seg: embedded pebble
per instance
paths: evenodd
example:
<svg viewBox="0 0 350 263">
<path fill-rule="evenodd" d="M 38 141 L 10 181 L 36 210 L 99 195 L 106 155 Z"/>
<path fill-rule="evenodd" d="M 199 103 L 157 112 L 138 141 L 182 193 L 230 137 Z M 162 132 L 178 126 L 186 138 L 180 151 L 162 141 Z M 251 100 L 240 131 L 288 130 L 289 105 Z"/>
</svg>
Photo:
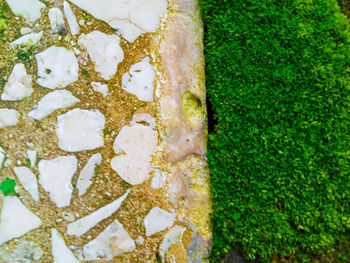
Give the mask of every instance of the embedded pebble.
<svg viewBox="0 0 350 263">
<path fill-rule="evenodd" d="M 24 166 L 20 166 L 22 167 L 14 167 L 14 172 L 26 191 L 28 191 L 32 198 L 37 202 L 39 201 L 38 183 L 36 177 L 30 169 Z"/>
<path fill-rule="evenodd" d="M 176 214 L 172 213 L 170 213 L 158 207 L 153 207 L 144 219 L 144 223 L 146 230 L 146 236 L 150 236 L 163 230 L 173 225 L 175 220 Z"/>
<path fill-rule="evenodd" d="M 58 116 L 57 119 L 58 120 L 56 132 L 58 139 L 59 143 L 59 147 L 63 150 L 70 152 L 76 152 L 86 150 L 92 150 L 104 146 L 103 130 L 105 125 L 105 119 L 104 115 L 97 110 L 90 110 L 74 109 L 65 114 Z"/>
<path fill-rule="evenodd" d="M 100 73 L 101 77 L 107 80 L 111 79 L 115 75 L 117 71 L 118 64 L 123 61 L 124 57 L 124 53 L 120 46 L 120 38 L 116 35 L 108 35 L 99 31 L 95 30 L 88 34 L 83 34 L 79 37 L 78 44 L 86 48 L 92 61 L 94 62 L 95 70 Z"/>
<path fill-rule="evenodd" d="M 51 28 L 53 33 L 58 33 L 60 28 L 61 27 L 63 26 L 64 28 L 64 17 L 60 9 L 59 9 L 55 7 L 54 8 L 50 8 L 48 14 L 50 20 Z"/>
<path fill-rule="evenodd" d="M 62 212 L 62 216 L 64 219 L 65 220 L 71 222 L 73 222 L 75 219 L 74 215 L 73 215 L 70 213 L 66 212 Z"/>
<path fill-rule="evenodd" d="M 6 153 L 4 149 L 1 147 L 0 148 L 0 171 L 3 167 L 6 156 Z"/>
<path fill-rule="evenodd" d="M 108 95 L 108 85 L 105 85 L 99 82 L 91 82 L 91 86 L 92 86 L 94 91 L 97 92 L 101 93 L 102 94 L 104 98 Z"/>
<path fill-rule="evenodd" d="M 34 22 L 40 18 L 41 16 L 41 10 L 45 8 L 45 5 L 41 2 L 37 0 L 6 0 L 6 1 L 14 14 L 17 15 L 21 15 L 25 18 L 27 22 Z"/>
<path fill-rule="evenodd" d="M 33 150 L 27 150 L 27 155 L 30 162 L 31 168 L 33 168 L 35 166 L 36 162 L 37 155 L 37 151 Z"/>
<path fill-rule="evenodd" d="M 157 131 L 153 130 L 151 127 L 136 123 L 131 126 L 124 126 L 119 133 L 116 138 L 113 145 L 115 153 L 117 154 L 111 161 L 111 166 L 114 171 L 116 171 L 121 178 L 130 184 L 135 185 L 142 183 L 149 178 L 151 157 L 155 150 L 157 145 L 158 139 Z"/>
<path fill-rule="evenodd" d="M 81 196 L 85 194 L 92 183 L 91 179 L 94 175 L 95 168 L 97 165 L 101 165 L 102 159 L 102 155 L 98 153 L 96 154 L 95 154 L 91 157 L 90 158 L 87 163 L 81 171 L 79 177 L 77 181 L 77 188 L 79 192 L 79 196 Z"/>
<path fill-rule="evenodd" d="M 1 110 L 0 108 L 0 128 L 4 128 L 6 127 L 13 126 L 17 125 L 20 114 L 15 110 L 2 108 Z"/>
<path fill-rule="evenodd" d="M 112 214 L 118 210 L 124 200 L 126 199 L 130 192 L 130 188 L 125 194 L 111 203 L 105 206 L 100 208 L 94 212 L 87 216 L 83 217 L 76 221 L 67 225 L 67 234 L 72 236 L 73 235 L 80 237 L 81 236 L 87 232 L 93 227 L 103 220 L 107 218 L 112 215 Z"/>
<path fill-rule="evenodd" d="M 80 262 L 74 255 L 71 250 L 67 247 L 64 240 L 55 228 L 51 228 L 51 235 L 52 249 L 52 253 L 54 261 L 54 263 L 76 263 Z"/>
<path fill-rule="evenodd" d="M 28 27 L 21 27 L 20 31 L 21 35 L 25 35 L 28 34 L 32 32 L 32 28 Z"/>
<path fill-rule="evenodd" d="M 24 45 L 32 46 L 37 44 L 41 39 L 43 35 L 43 31 L 41 31 L 37 33 L 30 33 L 25 35 L 14 41 L 10 43 L 12 47 L 16 47 Z"/>
<path fill-rule="evenodd" d="M 4 91 L 1 96 L 1 99 L 5 101 L 16 101 L 21 100 L 26 97 L 28 97 L 32 94 L 33 90 L 32 85 L 32 76 L 27 74 L 24 64 L 19 63 L 15 65 L 10 75 L 4 88 Z"/>
<path fill-rule="evenodd" d="M 63 47 L 52 46 L 41 53 L 35 55 L 37 61 L 38 67 L 38 77 L 37 82 L 40 86 L 45 87 L 50 89 L 63 88 L 72 83 L 78 80 L 78 76 L 79 66 L 73 51 Z"/>
<path fill-rule="evenodd" d="M 124 37 L 128 42 L 134 42 L 140 34 L 147 32 L 156 32 L 162 16 L 167 11 L 167 0 L 163 0 L 151 1 L 147 0 L 133 1 L 112 1 L 114 2 L 106 1 L 102 2 L 93 0 L 71 0 L 72 3 L 91 14 L 97 19 L 101 20 L 107 23 Z"/>
<path fill-rule="evenodd" d="M 20 237 L 24 235 L 30 231 L 37 228 L 41 225 L 41 220 L 34 214 L 22 204 L 18 197 L 14 196 L 5 196 L 3 200 L 3 205 L 0 218 L 0 245 L 5 243 L 11 239 Z"/>
<path fill-rule="evenodd" d="M 71 92 L 66 90 L 56 90 L 54 91 L 49 93 L 44 96 L 34 108 L 31 112 L 28 113 L 28 116 L 33 119 L 37 120 L 41 120 L 46 117 L 53 113 L 54 111 L 58 109 L 62 109 L 73 106 L 75 104 L 80 101 L 80 100 L 73 96 Z"/>
<path fill-rule="evenodd" d="M 126 91 L 137 96 L 138 99 L 142 101 L 153 102 L 154 81 L 155 79 L 155 71 L 153 67 L 150 63 L 150 58 L 146 56 L 142 61 L 132 65 L 128 73 L 125 73 L 122 78 L 122 88 Z"/>
<path fill-rule="evenodd" d="M 86 260 L 89 261 L 104 259 L 105 260 L 112 260 L 115 256 L 120 256 L 125 253 L 132 252 L 135 248 L 135 242 L 131 238 L 117 219 L 116 219 L 102 232 L 93 240 L 86 244 L 83 248 L 83 253 Z"/>
<path fill-rule="evenodd" d="M 73 35 L 75 35 L 79 33 L 80 29 L 79 25 L 77 22 L 76 17 L 71 8 L 68 2 L 66 1 L 64 1 L 63 4 L 64 12 L 67 18 L 68 23 L 70 27 L 71 33 Z"/>
<path fill-rule="evenodd" d="M 75 173 L 77 169 L 77 160 L 75 156 L 60 156 L 56 158 L 49 160 L 41 160 L 38 165 L 39 175 L 39 182 L 45 190 L 49 195 L 51 200 L 56 203 L 57 207 L 65 207 L 70 205 L 71 197 L 73 191 L 73 187 L 71 183 L 72 178 Z"/>
<path fill-rule="evenodd" d="M 153 189 L 160 189 L 162 187 L 163 181 L 163 177 L 161 171 L 158 169 L 156 169 L 154 173 L 152 181 L 151 186 Z"/>
</svg>

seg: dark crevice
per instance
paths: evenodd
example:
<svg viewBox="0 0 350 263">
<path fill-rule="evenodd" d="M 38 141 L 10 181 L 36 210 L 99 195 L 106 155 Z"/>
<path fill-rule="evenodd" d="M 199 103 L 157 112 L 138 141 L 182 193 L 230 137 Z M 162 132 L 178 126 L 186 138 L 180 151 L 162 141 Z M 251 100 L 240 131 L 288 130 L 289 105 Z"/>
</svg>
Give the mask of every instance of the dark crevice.
<svg viewBox="0 0 350 263">
<path fill-rule="evenodd" d="M 206 100 L 207 110 L 208 128 L 208 133 L 214 133 L 217 125 L 218 124 L 217 121 L 214 116 L 214 112 L 212 103 L 211 102 L 207 95 Z"/>
<path fill-rule="evenodd" d="M 346 18 L 350 18 L 350 0 L 337 0 L 338 3 L 342 12 L 348 17 Z"/>
</svg>

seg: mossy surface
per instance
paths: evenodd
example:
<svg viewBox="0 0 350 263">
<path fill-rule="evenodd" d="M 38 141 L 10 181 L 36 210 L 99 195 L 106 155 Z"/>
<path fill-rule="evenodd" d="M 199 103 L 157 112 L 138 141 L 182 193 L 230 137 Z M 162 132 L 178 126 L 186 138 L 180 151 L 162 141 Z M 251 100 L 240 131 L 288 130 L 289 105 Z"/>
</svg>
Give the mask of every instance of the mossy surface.
<svg viewBox="0 0 350 263">
<path fill-rule="evenodd" d="M 290 262 L 309 262 L 312 256 L 329 251 L 350 240 L 350 184 L 349 169 L 350 95 L 349 90 L 350 42 L 348 22 L 341 12 L 336 0 L 219 0 L 201 0 L 205 29 L 206 84 L 209 98 L 217 125 L 209 137 L 208 160 L 211 173 L 212 194 L 214 203 L 213 224 L 214 245 L 212 255 L 213 263 L 233 247 L 240 248 L 248 259 L 256 258 L 264 262 L 271 262 L 273 258 L 282 258 Z M 349 257 L 344 255 L 337 262 L 349 262 Z"/>
</svg>

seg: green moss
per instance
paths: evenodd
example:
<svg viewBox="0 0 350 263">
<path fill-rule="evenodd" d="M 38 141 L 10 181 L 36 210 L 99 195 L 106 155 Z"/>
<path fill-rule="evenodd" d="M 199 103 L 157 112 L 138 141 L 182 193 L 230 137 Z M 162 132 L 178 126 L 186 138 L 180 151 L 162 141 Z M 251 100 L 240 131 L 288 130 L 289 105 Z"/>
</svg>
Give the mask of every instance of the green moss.
<svg viewBox="0 0 350 263">
<path fill-rule="evenodd" d="M 350 239 L 350 176 L 349 172 L 350 148 L 350 96 L 349 92 L 350 40 L 346 18 L 341 13 L 335 0 L 201 0 L 205 25 L 205 39 L 206 75 L 208 96 L 215 112 L 216 132 L 209 135 L 208 160 L 211 173 L 212 195 L 214 204 L 213 223 L 214 244 L 212 255 L 213 263 L 233 247 L 240 248 L 248 259 L 258 258 L 264 262 L 270 262 L 273 255 L 292 257 L 298 262 L 309 259 L 311 255 L 320 254 Z"/>
<path fill-rule="evenodd" d="M 7 28 L 6 20 L 3 18 L 1 18 L 0 21 L 0 32 L 2 32 L 6 30 Z"/>
<path fill-rule="evenodd" d="M 190 92 L 186 91 L 183 95 L 182 98 L 182 102 L 184 110 L 186 117 L 192 125 L 196 126 L 200 124 L 204 116 L 201 100 Z"/>
<path fill-rule="evenodd" d="M 13 179 L 5 178 L 0 185 L 0 191 L 2 191 L 5 196 L 12 195 L 16 195 L 15 189 L 16 183 Z"/>
</svg>

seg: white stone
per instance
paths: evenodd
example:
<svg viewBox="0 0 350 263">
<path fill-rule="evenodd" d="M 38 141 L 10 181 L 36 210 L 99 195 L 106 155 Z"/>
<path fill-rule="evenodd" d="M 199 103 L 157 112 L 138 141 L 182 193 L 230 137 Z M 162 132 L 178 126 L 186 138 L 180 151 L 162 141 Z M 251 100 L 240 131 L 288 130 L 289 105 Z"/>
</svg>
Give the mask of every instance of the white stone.
<svg viewBox="0 0 350 263">
<path fill-rule="evenodd" d="M 133 185 L 140 184 L 147 180 L 149 176 L 151 159 L 157 145 L 158 139 L 157 131 L 153 130 L 151 127 L 136 123 L 134 126 L 124 126 L 114 141 L 114 150 L 117 155 L 111 161 L 111 166 L 113 170 L 117 172 L 122 179 Z"/>
<path fill-rule="evenodd" d="M 117 71 L 118 64 L 123 61 L 124 57 L 124 53 L 120 46 L 120 39 L 116 34 L 108 35 L 99 31 L 95 30 L 88 34 L 83 34 L 79 37 L 78 44 L 86 48 L 92 61 L 94 62 L 95 70 L 100 73 L 101 77 L 107 80 L 111 79 L 115 75 Z"/>
<path fill-rule="evenodd" d="M 12 47 L 17 47 L 23 45 L 36 45 L 41 39 L 43 35 L 43 31 L 41 31 L 37 33 L 30 33 L 25 35 L 14 41 L 10 43 Z"/>
<path fill-rule="evenodd" d="M 32 230 L 39 227 L 41 225 L 41 221 L 38 217 L 25 207 L 17 197 L 13 196 L 4 197 L 3 205 L 1 213 L 0 228 L 0 245 L 14 238 L 20 237 Z"/>
<path fill-rule="evenodd" d="M 27 150 L 27 155 L 31 165 L 31 169 L 32 168 L 35 166 L 36 162 L 37 155 L 37 151 L 33 150 Z"/>
<path fill-rule="evenodd" d="M 66 246 L 64 239 L 63 239 L 55 228 L 51 228 L 51 235 L 52 249 L 52 253 L 54 261 L 52 262 L 57 263 L 76 263 L 80 262 L 74 255 L 70 249 Z"/>
<path fill-rule="evenodd" d="M 102 94 L 104 98 L 108 95 L 108 85 L 105 85 L 99 82 L 91 82 L 91 86 L 92 86 L 94 91 L 97 92 L 101 93 Z"/>
<path fill-rule="evenodd" d="M 23 64 L 16 64 L 13 69 L 11 74 L 10 75 L 4 88 L 4 91 L 1 96 L 1 99 L 5 101 L 16 101 L 21 100 L 26 97 L 28 97 L 32 94 L 33 90 L 32 85 L 32 76 L 27 74 L 25 67 Z"/>
<path fill-rule="evenodd" d="M 37 83 L 42 86 L 50 89 L 63 88 L 68 85 L 78 80 L 79 66 L 75 56 L 74 52 L 63 47 L 53 46 L 40 53 L 35 56 L 37 61 L 38 67 L 38 77 Z"/>
<path fill-rule="evenodd" d="M 150 63 L 150 58 L 146 56 L 142 61 L 132 65 L 128 73 L 125 73 L 122 78 L 122 88 L 128 92 L 137 96 L 138 99 L 142 101 L 153 102 L 153 96 L 155 76 L 155 71 L 153 67 Z"/>
<path fill-rule="evenodd" d="M 75 156 L 60 156 L 51 160 L 41 160 L 38 165 L 39 175 L 39 182 L 42 186 L 46 192 L 48 192 L 51 200 L 56 203 L 57 207 L 65 207 L 70 205 L 71 197 L 73 191 L 73 187 L 71 183 L 72 178 L 75 173 L 77 169 L 77 160 Z"/>
<path fill-rule="evenodd" d="M 31 33 L 33 29 L 29 27 L 21 27 L 20 31 L 21 35 L 25 35 Z"/>
<path fill-rule="evenodd" d="M 83 253 L 86 261 L 91 261 L 98 260 L 102 259 L 110 261 L 116 256 L 120 256 L 125 253 L 131 252 L 136 248 L 135 243 L 128 234 L 118 220 L 116 220 L 111 224 L 101 233 L 93 240 L 86 244 L 83 248 Z"/>
<path fill-rule="evenodd" d="M 93 227 L 103 220 L 107 218 L 112 215 L 112 214 L 118 210 L 122 203 L 130 193 L 130 188 L 125 194 L 111 203 L 99 209 L 87 216 L 83 217 L 76 221 L 67 225 L 67 231 L 68 235 L 74 235 L 79 237 L 86 233 L 87 232 Z"/>
<path fill-rule="evenodd" d="M 38 202 L 39 200 L 39 196 L 37 179 L 30 169 L 24 166 L 20 166 L 22 167 L 14 167 L 14 172 L 26 191 L 28 191 L 31 196 L 34 200 Z"/>
<path fill-rule="evenodd" d="M 73 106 L 75 104 L 80 101 L 80 100 L 73 96 L 71 92 L 66 90 L 56 90 L 54 91 L 49 93 L 44 96 L 34 108 L 31 112 L 28 113 L 28 116 L 33 119 L 40 120 L 48 116 L 58 109 L 62 109 Z"/>
<path fill-rule="evenodd" d="M 170 213 L 158 207 L 153 207 L 148 214 L 144 219 L 144 223 L 146 230 L 146 236 L 150 236 L 163 230 L 173 225 L 175 220 L 176 214 L 172 213 Z"/>
<path fill-rule="evenodd" d="M 70 152 L 74 152 L 86 150 L 92 150 L 104 146 L 103 130 L 105 125 L 105 119 L 104 115 L 97 110 L 94 111 L 90 110 L 74 109 L 65 114 L 58 116 L 58 122 L 56 132 L 58 139 L 59 143 L 59 147 L 63 150 Z"/>
<path fill-rule="evenodd" d="M 153 179 L 152 180 L 151 187 L 154 189 L 160 189 L 162 187 L 163 181 L 163 177 L 161 171 L 158 169 L 156 169 L 154 173 Z"/>
<path fill-rule="evenodd" d="M 6 156 L 6 153 L 2 147 L 0 147 L 0 171 L 3 167 Z"/>
<path fill-rule="evenodd" d="M 75 219 L 74 215 L 70 213 L 66 212 L 62 212 L 62 216 L 64 219 L 65 220 L 71 222 L 73 222 Z"/>
<path fill-rule="evenodd" d="M 60 9 L 59 9 L 55 7 L 54 8 L 50 8 L 48 14 L 50 21 L 51 28 L 53 33 L 58 33 L 60 28 L 60 27 L 64 26 L 64 17 Z"/>
<path fill-rule="evenodd" d="M 6 0 L 13 13 L 16 15 L 21 15 L 25 18 L 27 22 L 34 22 L 40 18 L 41 16 L 41 10 L 45 8 L 45 5 L 41 2 L 37 0 Z"/>
<path fill-rule="evenodd" d="M 140 34 L 147 32 L 155 32 L 160 23 L 161 17 L 167 10 L 167 0 L 146 0 L 132 1 L 128 0 L 124 1 L 116 0 L 102 0 L 98 1 L 92 0 L 71 0 L 71 2 L 86 11 L 90 13 L 97 19 L 102 20 L 118 31 L 124 38 L 131 42 L 133 42 Z"/>
<path fill-rule="evenodd" d="M 162 259 L 164 260 L 165 254 L 170 249 L 171 245 L 177 243 L 179 239 L 186 229 L 186 228 L 176 225 L 168 231 L 168 232 L 164 237 L 162 242 L 159 247 L 159 253 Z"/>
<path fill-rule="evenodd" d="M 111 27 L 115 29 L 118 34 L 119 34 L 125 39 L 129 42 L 132 43 L 142 34 L 146 32 L 145 31 L 136 25 L 132 23 L 131 23 L 127 20 L 115 20 L 110 23 L 109 23 Z"/>
<path fill-rule="evenodd" d="M 11 109 L 2 108 L 1 110 L 0 108 L 0 128 L 4 128 L 6 127 L 13 126 L 17 125 L 20 114 L 15 110 Z"/>
<path fill-rule="evenodd" d="M 97 165 L 101 165 L 102 159 L 102 155 L 98 153 L 96 154 L 95 154 L 90 158 L 85 166 L 81 171 L 79 177 L 77 181 L 77 188 L 79 192 L 79 196 L 81 196 L 86 193 L 88 189 L 91 185 L 92 183 L 91 179 L 94 175 L 95 168 Z"/>
<path fill-rule="evenodd" d="M 66 1 L 64 1 L 63 6 L 64 8 L 64 12 L 67 18 L 68 23 L 70 27 L 71 33 L 73 35 L 75 35 L 79 33 L 80 28 L 78 23 L 77 22 L 76 17 L 71 8 L 68 2 Z"/>
</svg>

